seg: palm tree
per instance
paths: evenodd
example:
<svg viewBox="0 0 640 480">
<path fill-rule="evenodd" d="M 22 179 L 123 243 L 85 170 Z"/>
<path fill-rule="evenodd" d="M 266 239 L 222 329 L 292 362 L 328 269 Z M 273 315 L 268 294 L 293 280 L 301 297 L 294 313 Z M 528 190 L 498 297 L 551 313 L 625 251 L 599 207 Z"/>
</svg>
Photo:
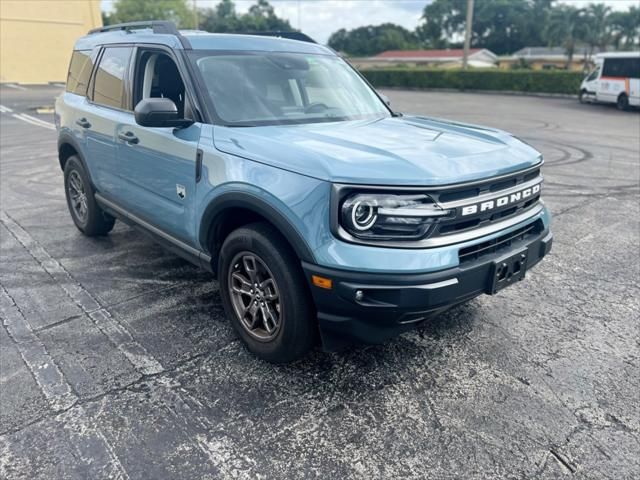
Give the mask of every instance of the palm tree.
<svg viewBox="0 0 640 480">
<path fill-rule="evenodd" d="M 589 46 L 589 56 L 590 58 L 596 46 L 602 51 L 605 50 L 611 38 L 608 17 L 611 11 L 611 8 L 602 4 L 590 4 L 585 10 L 585 39 Z"/>
<path fill-rule="evenodd" d="M 640 7 L 630 7 L 629 11 L 625 12 L 614 12 L 609 15 L 609 22 L 613 34 L 612 37 L 616 49 L 623 47 L 630 49 L 636 45 L 640 44 Z"/>
<path fill-rule="evenodd" d="M 564 68 L 568 69 L 572 62 L 576 44 L 580 40 L 585 37 L 584 10 L 566 5 L 561 5 L 551 10 L 545 30 L 545 37 L 550 46 L 554 46 L 559 45 L 565 48 L 567 56 L 567 61 Z"/>
</svg>

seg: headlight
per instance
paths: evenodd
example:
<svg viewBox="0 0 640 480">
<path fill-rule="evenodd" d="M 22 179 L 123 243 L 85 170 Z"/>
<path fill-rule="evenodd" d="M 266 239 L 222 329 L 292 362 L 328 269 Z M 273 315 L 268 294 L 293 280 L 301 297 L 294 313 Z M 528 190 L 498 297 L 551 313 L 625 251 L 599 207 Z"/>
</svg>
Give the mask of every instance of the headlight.
<svg viewBox="0 0 640 480">
<path fill-rule="evenodd" d="M 343 201 L 340 207 L 340 224 L 351 235 L 359 239 L 382 240 L 416 240 L 426 236 L 430 228 L 438 218 L 449 216 L 451 211 L 441 209 L 428 195 L 420 194 L 393 194 L 357 193 L 349 196 Z"/>
</svg>

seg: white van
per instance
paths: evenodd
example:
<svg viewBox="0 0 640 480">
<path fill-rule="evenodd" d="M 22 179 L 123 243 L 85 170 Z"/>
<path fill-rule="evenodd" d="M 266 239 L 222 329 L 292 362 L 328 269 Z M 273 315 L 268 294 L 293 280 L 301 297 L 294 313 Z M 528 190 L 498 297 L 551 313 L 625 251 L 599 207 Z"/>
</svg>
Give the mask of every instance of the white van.
<svg viewBox="0 0 640 480">
<path fill-rule="evenodd" d="M 619 109 L 625 110 L 630 106 L 640 106 L 640 52 L 618 52 L 599 54 L 595 56 L 595 68 L 583 81 L 580 88 L 579 98 L 582 103 L 593 102 L 615 103 Z"/>
</svg>

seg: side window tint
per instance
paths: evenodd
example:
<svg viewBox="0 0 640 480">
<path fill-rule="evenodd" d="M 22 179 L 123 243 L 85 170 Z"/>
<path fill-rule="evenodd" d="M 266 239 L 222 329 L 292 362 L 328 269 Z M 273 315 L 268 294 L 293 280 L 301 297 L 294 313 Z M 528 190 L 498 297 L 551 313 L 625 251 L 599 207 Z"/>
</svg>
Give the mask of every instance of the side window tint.
<svg viewBox="0 0 640 480">
<path fill-rule="evenodd" d="M 632 78 L 639 79 L 640 77 L 640 58 L 634 58 L 629 61 L 629 69 L 628 76 Z"/>
<path fill-rule="evenodd" d="M 125 75 L 132 51 L 131 47 L 110 47 L 105 49 L 95 76 L 93 100 L 96 103 L 107 106 L 118 108 L 124 108 L 124 99 L 125 95 L 124 80 Z"/>
<path fill-rule="evenodd" d="M 93 68 L 93 60 L 90 49 L 83 51 L 74 51 L 72 57 L 69 68 L 66 87 L 66 91 L 72 93 L 80 95 L 86 95 L 87 86 L 89 81 L 90 75 Z"/>
<path fill-rule="evenodd" d="M 603 76 L 618 77 L 622 78 L 623 77 L 640 78 L 640 59 L 634 58 L 614 58 L 610 59 L 606 59 L 603 71 Z"/>
<path fill-rule="evenodd" d="M 613 77 L 618 76 L 618 60 L 616 59 L 605 59 L 604 63 L 603 72 L 603 76 L 608 76 Z"/>
</svg>

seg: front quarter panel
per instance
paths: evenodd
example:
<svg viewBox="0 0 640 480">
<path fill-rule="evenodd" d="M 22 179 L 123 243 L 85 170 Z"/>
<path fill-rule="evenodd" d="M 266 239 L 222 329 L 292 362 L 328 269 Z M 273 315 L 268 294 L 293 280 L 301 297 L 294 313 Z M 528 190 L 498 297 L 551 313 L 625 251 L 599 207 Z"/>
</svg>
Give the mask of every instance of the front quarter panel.
<svg viewBox="0 0 640 480">
<path fill-rule="evenodd" d="M 280 215 L 304 242 L 308 251 L 312 251 L 330 240 L 329 215 L 330 183 L 218 151 L 214 146 L 212 136 L 212 129 L 209 125 L 204 128 L 200 146 L 202 152 L 202 177 L 197 187 L 198 218 L 200 218 L 198 237 L 201 248 L 208 252 L 206 241 L 209 225 L 208 211 L 220 200 L 229 197 L 232 193 L 250 198 L 263 204 Z"/>
</svg>

